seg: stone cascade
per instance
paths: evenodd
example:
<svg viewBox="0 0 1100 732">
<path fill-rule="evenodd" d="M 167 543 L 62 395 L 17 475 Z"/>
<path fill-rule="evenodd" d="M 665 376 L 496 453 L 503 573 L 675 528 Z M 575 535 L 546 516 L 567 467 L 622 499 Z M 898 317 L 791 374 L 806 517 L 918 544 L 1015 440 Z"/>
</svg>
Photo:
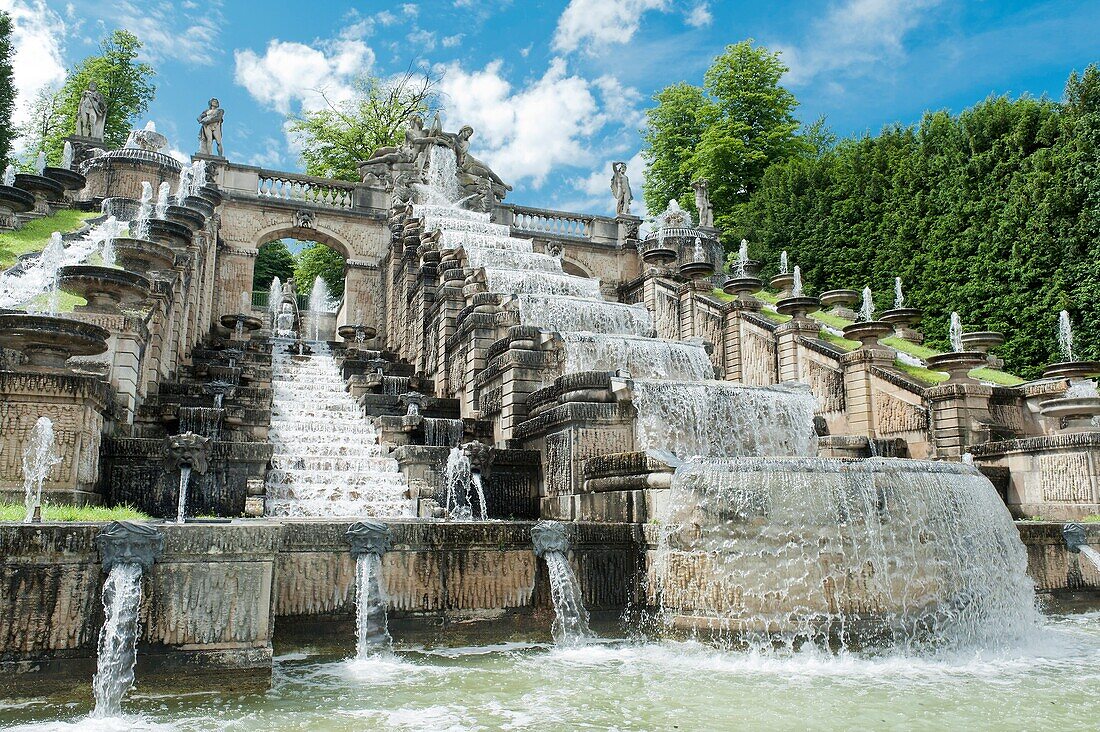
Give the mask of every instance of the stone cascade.
<svg viewBox="0 0 1100 732">
<path fill-rule="evenodd" d="M 408 484 L 396 461 L 386 455 L 373 425 L 363 417 L 357 403 L 345 390 L 345 382 L 327 343 L 313 343 L 313 355 L 293 355 L 287 352 L 289 340 L 275 339 L 272 415 L 269 437 L 275 450 L 266 480 L 267 496 L 266 514 L 274 516 L 360 516 L 383 517 L 413 516 L 416 503 L 408 498 Z"/>
</svg>

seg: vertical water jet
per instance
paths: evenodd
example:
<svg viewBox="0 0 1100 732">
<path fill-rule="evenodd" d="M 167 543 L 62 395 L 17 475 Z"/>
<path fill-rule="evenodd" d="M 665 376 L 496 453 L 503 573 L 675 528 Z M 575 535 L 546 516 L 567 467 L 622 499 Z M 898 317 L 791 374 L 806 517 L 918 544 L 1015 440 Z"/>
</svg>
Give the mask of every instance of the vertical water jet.
<svg viewBox="0 0 1100 732">
<path fill-rule="evenodd" d="M 382 555 L 392 547 L 392 537 L 389 527 L 384 523 L 372 521 L 359 521 L 352 525 L 345 534 L 351 546 L 351 553 L 356 559 L 356 600 L 357 658 L 361 660 L 380 651 L 389 651 L 392 646 L 392 639 L 388 631 L 388 621 L 384 595 L 381 586 Z"/>
</svg>

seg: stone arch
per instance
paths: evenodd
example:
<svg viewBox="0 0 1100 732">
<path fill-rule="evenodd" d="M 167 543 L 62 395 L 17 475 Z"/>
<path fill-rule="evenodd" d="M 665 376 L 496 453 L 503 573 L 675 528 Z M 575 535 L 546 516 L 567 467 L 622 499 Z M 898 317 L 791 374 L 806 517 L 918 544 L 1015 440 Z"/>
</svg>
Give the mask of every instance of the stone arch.
<svg viewBox="0 0 1100 732">
<path fill-rule="evenodd" d="M 593 278 L 593 275 L 584 267 L 579 263 L 571 259 L 567 256 L 563 256 L 561 260 L 561 265 L 564 273 L 577 276 L 589 278 Z"/>
<path fill-rule="evenodd" d="M 264 228 L 255 234 L 252 243 L 254 249 L 269 241 L 280 239 L 291 239 L 320 242 L 340 253 L 346 259 L 356 258 L 356 253 L 343 237 L 338 233 L 321 226 L 311 227 L 297 226 L 292 222 L 287 223 L 278 223 Z"/>
</svg>

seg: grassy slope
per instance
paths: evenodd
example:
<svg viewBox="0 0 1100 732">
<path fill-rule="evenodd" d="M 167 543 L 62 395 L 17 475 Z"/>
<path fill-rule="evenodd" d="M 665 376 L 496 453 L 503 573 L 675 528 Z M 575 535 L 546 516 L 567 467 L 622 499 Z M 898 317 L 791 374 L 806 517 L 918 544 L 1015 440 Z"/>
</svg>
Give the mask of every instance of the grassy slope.
<svg viewBox="0 0 1100 732">
<path fill-rule="evenodd" d="M 31 221 L 16 231 L 0 233 L 0 269 L 5 269 L 11 266 L 19 255 L 27 253 L 40 251 L 44 248 L 53 232 L 69 233 L 80 228 L 85 220 L 101 216 L 96 212 L 87 212 L 72 210 L 60 210 L 51 216 Z"/>
<path fill-rule="evenodd" d="M 145 520 L 151 518 L 145 514 L 126 506 L 122 506 L 110 508 L 98 506 L 88 506 L 78 507 L 70 505 L 53 505 L 45 504 L 43 511 L 44 521 L 69 522 L 127 520 Z M 11 522 L 21 522 L 25 516 L 25 509 L 23 504 L 0 502 L 0 521 Z"/>
</svg>

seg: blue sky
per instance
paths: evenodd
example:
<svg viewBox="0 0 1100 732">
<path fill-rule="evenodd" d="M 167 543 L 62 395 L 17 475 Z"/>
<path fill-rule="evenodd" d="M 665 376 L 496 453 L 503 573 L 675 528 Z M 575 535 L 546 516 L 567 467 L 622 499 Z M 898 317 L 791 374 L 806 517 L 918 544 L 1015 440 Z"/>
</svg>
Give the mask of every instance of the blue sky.
<svg viewBox="0 0 1100 732">
<path fill-rule="evenodd" d="M 442 77 L 444 120 L 450 130 L 469 122 L 475 129 L 474 151 L 516 188 L 509 200 L 530 205 L 605 213 L 613 207 L 608 187 L 611 160 L 627 160 L 636 192 L 642 179 L 640 127 L 653 92 L 678 81 L 701 83 L 703 71 L 726 44 L 750 37 L 781 52 L 791 70 L 785 81 L 800 100 L 799 117 L 809 122 L 822 115 L 840 136 L 876 131 L 888 122 L 916 122 L 925 109 L 961 109 L 993 93 L 1060 96 L 1068 73 L 1100 59 L 1100 1 L 998 2 L 991 0 L 861 0 L 746 2 L 727 0 L 445 0 L 403 3 L 266 0 L 152 0 L 0 0 L 16 19 L 16 80 L 24 99 L 41 85 L 60 82 L 64 69 L 95 50 L 99 38 L 115 27 L 129 28 L 145 41 L 147 55 L 158 71 L 158 93 L 149 115 L 178 151 L 188 154 L 196 150 L 197 116 L 210 96 L 219 96 L 226 111 L 225 143 L 230 160 L 288 170 L 299 169 L 294 141 L 284 132 L 284 116 L 318 104 L 317 88 L 339 98 L 356 72 L 392 75 L 414 64 L 430 64 Z"/>
</svg>

